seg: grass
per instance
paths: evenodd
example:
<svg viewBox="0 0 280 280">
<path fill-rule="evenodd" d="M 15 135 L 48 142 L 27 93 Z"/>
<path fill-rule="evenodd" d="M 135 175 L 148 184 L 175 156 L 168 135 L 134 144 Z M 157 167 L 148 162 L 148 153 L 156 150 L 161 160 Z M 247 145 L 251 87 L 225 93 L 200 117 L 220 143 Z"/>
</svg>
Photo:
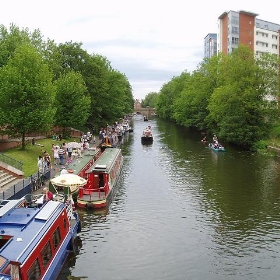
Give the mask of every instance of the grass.
<svg viewBox="0 0 280 280">
<path fill-rule="evenodd" d="M 16 148 L 10 149 L 2 153 L 14 159 L 23 163 L 23 167 L 24 177 L 28 177 L 36 173 L 38 170 L 37 166 L 38 156 L 43 154 L 42 150 L 44 150 L 48 152 L 51 156 L 53 162 L 52 152 L 51 147 L 53 143 L 59 145 L 63 143 L 64 142 L 71 142 L 75 140 L 75 139 L 71 138 L 73 139 L 66 141 L 65 140 L 59 141 L 54 140 L 51 138 L 45 138 L 47 139 L 36 140 L 36 144 L 39 144 L 44 146 L 34 145 L 30 143 L 26 145 L 25 150 L 22 150 L 20 146 Z M 76 139 L 77 142 L 80 141 Z"/>
</svg>

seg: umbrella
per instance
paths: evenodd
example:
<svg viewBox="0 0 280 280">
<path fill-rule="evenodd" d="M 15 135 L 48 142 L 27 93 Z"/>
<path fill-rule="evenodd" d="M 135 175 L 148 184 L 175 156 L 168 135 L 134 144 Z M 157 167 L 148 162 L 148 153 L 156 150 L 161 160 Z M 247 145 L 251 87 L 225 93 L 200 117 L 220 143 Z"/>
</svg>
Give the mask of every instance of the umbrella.
<svg viewBox="0 0 280 280">
<path fill-rule="evenodd" d="M 65 187 L 69 187 L 71 192 L 74 192 L 78 187 L 86 185 L 87 181 L 87 180 L 75 174 L 70 173 L 68 174 L 63 174 L 53 178 L 52 180 L 51 178 L 51 183 L 56 186 Z"/>
<path fill-rule="evenodd" d="M 68 144 L 67 142 L 67 147 L 73 147 L 71 148 L 76 149 L 81 148 L 81 144 L 77 142 L 69 142 Z"/>
</svg>

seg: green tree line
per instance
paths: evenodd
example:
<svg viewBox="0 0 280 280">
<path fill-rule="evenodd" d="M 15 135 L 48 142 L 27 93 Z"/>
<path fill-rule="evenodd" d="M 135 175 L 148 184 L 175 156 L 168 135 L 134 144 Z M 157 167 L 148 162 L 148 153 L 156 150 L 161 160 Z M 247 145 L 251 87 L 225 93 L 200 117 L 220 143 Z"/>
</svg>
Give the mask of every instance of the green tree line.
<svg viewBox="0 0 280 280">
<path fill-rule="evenodd" d="M 186 71 L 182 72 L 180 76 L 173 77 L 171 81 L 163 85 L 160 91 L 154 99 L 156 103 L 157 115 L 161 118 L 173 121 L 177 124 L 188 127 L 193 127 L 201 131 L 206 131 L 210 134 L 215 133 L 224 141 L 248 148 L 254 149 L 264 140 L 273 136 L 280 136 L 279 131 L 279 111 L 278 107 L 279 91 L 279 58 L 275 55 L 267 53 L 257 57 L 248 47 L 241 45 L 230 54 L 226 55 L 221 53 L 209 59 L 204 59 L 192 73 Z"/>
<path fill-rule="evenodd" d="M 82 48 L 82 43 L 68 42 L 58 44 L 50 39 L 44 40 L 40 31 L 36 30 L 32 32 L 27 28 L 21 29 L 12 23 L 8 28 L 0 24 L 0 126 L 2 135 L 22 136 L 22 148 L 25 149 L 25 136 L 33 132 L 45 132 L 56 126 L 62 127 L 63 136 L 67 136 L 70 127 L 78 129 L 91 129 L 107 123 L 111 123 L 133 111 L 134 100 L 131 86 L 126 76 L 113 68 L 107 58 L 98 54 L 90 54 Z"/>
</svg>

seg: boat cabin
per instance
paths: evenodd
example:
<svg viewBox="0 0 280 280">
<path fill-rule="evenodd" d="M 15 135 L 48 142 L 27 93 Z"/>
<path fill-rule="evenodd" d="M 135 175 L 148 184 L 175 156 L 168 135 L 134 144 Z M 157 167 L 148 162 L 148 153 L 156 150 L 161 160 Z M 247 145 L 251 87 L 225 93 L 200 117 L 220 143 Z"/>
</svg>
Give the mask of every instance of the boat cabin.
<svg viewBox="0 0 280 280">
<path fill-rule="evenodd" d="M 121 169 L 123 161 L 123 157 L 120 148 L 107 148 L 101 155 L 95 163 L 87 172 L 87 184 L 83 187 L 79 187 L 78 202 L 78 206 L 84 207 L 82 206 L 85 205 L 89 206 L 89 203 L 94 203 L 94 200 L 97 203 L 98 200 L 104 200 L 110 193 L 115 184 Z M 99 204 L 100 207 L 105 205 L 107 201 L 103 201 L 103 202 Z"/>
<path fill-rule="evenodd" d="M 3 201 L 0 204 L 0 280 L 9 280 L 18 279 L 22 280 L 39 279 L 56 279 L 65 260 L 69 251 L 69 245 L 73 236 L 73 232 L 71 228 L 72 209 L 69 214 L 66 204 L 55 201 L 50 201 L 41 207 L 34 207 L 30 208 L 26 207 L 25 200 L 24 199 Z"/>
</svg>

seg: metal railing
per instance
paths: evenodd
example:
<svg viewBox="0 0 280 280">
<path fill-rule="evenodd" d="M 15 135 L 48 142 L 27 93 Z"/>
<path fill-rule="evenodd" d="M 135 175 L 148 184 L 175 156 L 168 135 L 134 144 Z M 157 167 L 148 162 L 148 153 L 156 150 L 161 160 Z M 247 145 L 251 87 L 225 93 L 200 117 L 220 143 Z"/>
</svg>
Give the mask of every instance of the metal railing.
<svg viewBox="0 0 280 280">
<path fill-rule="evenodd" d="M 0 161 L 9 165 L 21 171 L 23 170 L 23 163 L 20 161 L 18 161 L 2 153 L 0 153 Z"/>
<path fill-rule="evenodd" d="M 27 178 L 22 179 L 22 181 L 21 181 L 7 189 L 1 193 L 0 194 L 0 200 L 11 199 L 19 199 L 26 195 L 27 194 L 31 193 L 45 185 L 48 180 L 49 182 L 49 180 L 51 176 L 51 170 L 47 170 L 43 176 L 40 173 L 36 173 L 31 176 Z"/>
</svg>

